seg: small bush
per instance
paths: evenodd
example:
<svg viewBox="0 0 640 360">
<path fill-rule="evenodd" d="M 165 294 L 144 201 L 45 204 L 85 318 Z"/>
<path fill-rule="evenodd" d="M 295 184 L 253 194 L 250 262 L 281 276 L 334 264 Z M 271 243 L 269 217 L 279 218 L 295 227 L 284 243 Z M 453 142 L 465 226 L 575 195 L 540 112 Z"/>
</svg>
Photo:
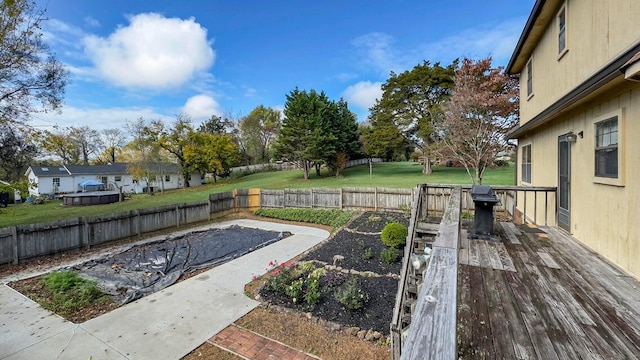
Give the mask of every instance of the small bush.
<svg viewBox="0 0 640 360">
<path fill-rule="evenodd" d="M 373 256 L 372 250 L 371 248 L 367 248 L 366 251 L 365 249 L 362 256 L 363 260 L 368 260 L 372 258 Z"/>
<path fill-rule="evenodd" d="M 323 278 L 323 279 L 325 286 L 331 289 L 335 288 L 341 285 L 346 281 L 347 275 L 341 272 L 328 272 Z"/>
<path fill-rule="evenodd" d="M 304 297 L 306 304 L 313 305 L 319 302 L 321 295 L 317 278 L 312 278 L 310 277 L 306 284 L 307 288 Z"/>
<path fill-rule="evenodd" d="M 327 273 L 326 269 L 322 268 L 318 268 L 314 270 L 308 275 L 309 280 L 310 279 L 316 279 L 316 280 L 326 275 Z"/>
<path fill-rule="evenodd" d="M 397 262 L 399 258 L 399 252 L 396 248 L 390 247 L 383 250 L 382 251 L 380 256 L 383 263 L 387 264 L 391 264 Z"/>
<path fill-rule="evenodd" d="M 285 288 L 285 293 L 291 298 L 294 303 L 297 303 L 301 298 L 302 292 L 303 294 L 303 289 L 304 281 L 301 279 L 297 279 L 299 280 L 294 280 L 290 285 Z"/>
<path fill-rule="evenodd" d="M 408 232 L 407 227 L 400 223 L 396 222 L 393 222 L 386 225 L 383 229 L 381 235 L 381 239 L 383 243 L 387 246 L 395 248 L 399 248 L 405 245 Z"/>
<path fill-rule="evenodd" d="M 286 220 L 318 224 L 330 226 L 336 228 L 346 225 L 353 215 L 349 212 L 340 210 L 310 209 L 259 209 L 254 212 L 255 215 Z"/>
<path fill-rule="evenodd" d="M 336 290 L 334 294 L 336 300 L 342 304 L 346 309 L 351 310 L 356 310 L 362 308 L 369 299 L 369 295 L 359 288 L 358 280 L 354 276 L 347 281 L 343 287 Z"/>
<path fill-rule="evenodd" d="M 282 263 L 278 266 L 276 261 L 269 262 L 270 267 L 274 268 L 266 282 L 265 285 L 269 290 L 280 293 L 286 293 L 287 289 L 291 284 L 295 280 L 300 277 L 301 273 L 297 270 L 294 264 L 290 264 Z"/>
</svg>

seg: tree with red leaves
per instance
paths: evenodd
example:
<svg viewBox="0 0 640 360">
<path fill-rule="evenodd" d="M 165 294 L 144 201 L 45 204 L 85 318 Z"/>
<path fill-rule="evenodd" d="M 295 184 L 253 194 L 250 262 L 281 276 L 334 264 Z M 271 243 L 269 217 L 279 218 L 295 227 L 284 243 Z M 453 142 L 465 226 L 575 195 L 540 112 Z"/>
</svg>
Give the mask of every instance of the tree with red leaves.
<svg viewBox="0 0 640 360">
<path fill-rule="evenodd" d="M 465 58 L 456 72 L 454 78 L 455 86 L 449 102 L 446 106 L 438 132 L 442 139 L 436 144 L 436 150 L 442 157 L 458 161 L 465 167 L 473 183 L 481 184 L 485 168 L 493 164 L 499 152 L 504 150 L 509 146 L 505 134 L 518 123 L 519 84 L 516 79 L 505 74 L 502 67 L 492 68 L 491 63 L 493 59 L 489 57 L 476 61 Z"/>
</svg>

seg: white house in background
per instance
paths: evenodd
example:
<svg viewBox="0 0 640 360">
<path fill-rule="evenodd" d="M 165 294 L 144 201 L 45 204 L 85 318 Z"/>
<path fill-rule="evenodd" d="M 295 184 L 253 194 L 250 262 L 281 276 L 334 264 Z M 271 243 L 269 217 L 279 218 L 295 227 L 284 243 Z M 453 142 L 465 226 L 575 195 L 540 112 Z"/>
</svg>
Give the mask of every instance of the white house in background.
<svg viewBox="0 0 640 360">
<path fill-rule="evenodd" d="M 147 185 L 153 192 L 181 188 L 185 183 L 177 165 L 173 164 L 153 164 L 153 171 L 156 175 L 152 176 L 148 185 L 146 181 L 136 179 L 129 171 L 126 163 L 116 163 L 106 165 L 92 165 L 30 166 L 25 173 L 31 186 L 29 191 L 30 195 L 37 196 L 45 194 L 53 194 L 74 193 L 83 190 L 77 185 L 87 180 L 97 180 L 103 183 L 107 189 L 114 190 L 120 189 L 124 192 L 142 193 L 147 191 Z M 189 181 L 190 186 L 197 186 L 202 185 L 203 181 L 200 174 L 196 172 L 191 174 Z"/>
</svg>

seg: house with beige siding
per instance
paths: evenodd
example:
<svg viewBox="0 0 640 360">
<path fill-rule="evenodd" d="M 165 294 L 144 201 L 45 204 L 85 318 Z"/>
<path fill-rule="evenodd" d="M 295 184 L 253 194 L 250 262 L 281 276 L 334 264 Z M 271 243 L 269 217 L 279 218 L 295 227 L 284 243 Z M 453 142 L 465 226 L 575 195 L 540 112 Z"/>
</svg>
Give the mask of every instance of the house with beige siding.
<svg viewBox="0 0 640 360">
<path fill-rule="evenodd" d="M 635 277 L 640 277 L 640 147 L 640 0 L 537 0 L 507 67 L 506 72 L 520 76 L 520 124 L 510 132 L 510 137 L 518 142 L 517 186 L 557 186 L 557 224 L 585 245 L 610 260 Z M 540 206 L 537 201 L 519 201 L 519 210 L 524 214 L 534 214 L 522 208 Z"/>
</svg>

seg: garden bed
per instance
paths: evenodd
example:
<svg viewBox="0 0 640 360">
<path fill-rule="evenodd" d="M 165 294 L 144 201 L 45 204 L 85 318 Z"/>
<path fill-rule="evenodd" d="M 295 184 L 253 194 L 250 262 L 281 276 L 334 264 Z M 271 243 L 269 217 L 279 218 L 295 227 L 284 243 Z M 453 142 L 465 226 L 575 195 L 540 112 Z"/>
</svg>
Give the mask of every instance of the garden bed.
<svg viewBox="0 0 640 360">
<path fill-rule="evenodd" d="M 268 303 L 307 313 L 329 323 L 339 324 L 342 328 L 356 328 L 376 331 L 384 335 L 389 335 L 389 325 L 391 320 L 401 266 L 402 249 L 398 249 L 399 257 L 395 263 L 387 264 L 382 259 L 381 253 L 387 248 L 382 242 L 379 234 L 388 223 L 399 222 L 406 226 L 408 222 L 408 215 L 399 213 L 383 213 L 365 212 L 326 241 L 303 257 L 298 263 L 270 264 L 274 269 L 265 278 L 265 286 L 258 291 L 261 299 Z M 310 303 L 307 298 L 313 277 L 318 281 L 316 298 Z M 362 300 L 360 304 L 352 305 L 358 298 Z M 274 278 L 283 278 L 283 273 L 285 279 L 274 281 Z M 292 287 L 300 287 L 298 291 Z"/>
</svg>

